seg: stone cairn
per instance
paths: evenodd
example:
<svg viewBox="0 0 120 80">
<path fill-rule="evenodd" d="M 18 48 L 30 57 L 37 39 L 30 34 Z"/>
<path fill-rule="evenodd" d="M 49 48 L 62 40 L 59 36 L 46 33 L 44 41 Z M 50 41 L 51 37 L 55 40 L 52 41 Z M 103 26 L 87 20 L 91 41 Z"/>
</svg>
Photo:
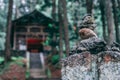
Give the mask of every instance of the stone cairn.
<svg viewBox="0 0 120 80">
<path fill-rule="evenodd" d="M 120 45 L 118 43 L 114 42 L 109 46 L 107 45 L 105 41 L 97 37 L 97 36 L 94 31 L 94 30 L 96 26 L 94 20 L 91 15 L 88 15 L 84 17 L 80 25 L 79 36 L 80 34 L 81 40 L 78 44 L 73 47 L 70 52 L 70 56 L 62 60 L 61 59 L 62 65 L 62 71 L 61 69 L 62 75 L 62 80 L 120 80 Z"/>
</svg>

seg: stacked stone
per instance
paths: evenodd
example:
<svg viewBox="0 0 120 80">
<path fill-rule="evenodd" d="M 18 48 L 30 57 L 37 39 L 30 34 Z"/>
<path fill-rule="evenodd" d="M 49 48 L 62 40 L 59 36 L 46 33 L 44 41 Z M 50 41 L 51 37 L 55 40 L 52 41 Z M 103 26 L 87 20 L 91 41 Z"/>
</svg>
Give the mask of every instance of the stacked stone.
<svg viewBox="0 0 120 80">
<path fill-rule="evenodd" d="M 103 40 L 97 37 L 96 32 L 95 34 L 94 30 L 96 26 L 96 25 L 92 16 L 90 15 L 86 15 L 83 19 L 79 27 L 79 33 L 81 40 L 77 45 L 78 46 L 76 46 L 71 50 L 70 55 L 76 53 L 80 53 L 86 51 L 88 51 L 92 54 L 96 54 L 100 52 L 100 51 L 104 51 L 106 48 L 106 42 Z"/>
<path fill-rule="evenodd" d="M 70 53 L 70 56 L 66 58 L 61 61 L 62 63 L 62 80 L 119 80 L 120 78 L 120 45 L 118 43 L 114 42 L 109 46 L 107 46 L 105 41 L 97 37 L 97 36 L 94 31 L 96 25 L 94 21 L 94 20 L 91 15 L 88 15 L 84 17 L 79 27 L 79 34 L 81 38 L 81 41 L 74 47 L 72 49 Z M 114 76 L 111 75 L 113 74 Z"/>
<path fill-rule="evenodd" d="M 96 61 L 97 57 L 98 56 L 94 56 L 90 54 L 95 54 L 97 53 L 104 48 L 105 45 L 106 47 L 106 43 L 102 40 L 98 38 L 94 31 L 95 26 L 93 18 L 89 15 L 84 17 L 82 23 L 81 21 L 81 26 L 79 28 L 79 34 L 81 38 L 81 42 L 80 40 L 79 43 L 71 50 L 70 55 L 70 56 L 63 60 L 62 61 L 62 80 L 91 80 L 95 79 L 95 80 L 97 79 L 96 75 L 97 77 L 96 71 L 97 65 L 95 64 L 97 60 Z"/>
<path fill-rule="evenodd" d="M 93 17 L 91 16 L 93 15 L 87 14 L 88 15 L 84 16 L 80 24 L 79 29 L 86 28 L 93 30 L 96 28 L 96 25 Z"/>
<path fill-rule="evenodd" d="M 62 61 L 62 80 L 91 80 L 95 79 L 96 80 L 97 76 L 96 78 L 97 74 L 95 73 L 98 73 L 94 70 L 96 70 L 96 64 L 94 64 L 96 59 L 97 58 L 89 53 L 91 52 L 86 51 L 84 52 L 83 52 L 79 54 L 75 54 L 70 56 Z"/>
</svg>

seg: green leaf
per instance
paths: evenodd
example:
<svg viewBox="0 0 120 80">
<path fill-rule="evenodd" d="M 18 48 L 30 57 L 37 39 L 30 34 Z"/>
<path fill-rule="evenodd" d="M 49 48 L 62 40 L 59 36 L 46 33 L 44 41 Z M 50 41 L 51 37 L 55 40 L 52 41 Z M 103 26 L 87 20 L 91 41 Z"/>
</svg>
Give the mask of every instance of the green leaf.
<svg viewBox="0 0 120 80">
<path fill-rule="evenodd" d="M 14 61 L 17 60 L 17 57 L 12 57 L 10 58 Z"/>
<path fill-rule="evenodd" d="M 26 72 L 26 78 L 28 79 L 30 76 L 30 71 L 28 69 Z"/>
<path fill-rule="evenodd" d="M 48 78 L 51 78 L 51 73 L 50 69 L 47 69 L 47 74 Z"/>
<path fill-rule="evenodd" d="M 2 57 L 0 57 L 0 65 L 5 59 Z"/>
<path fill-rule="evenodd" d="M 52 26 L 53 25 L 49 23 L 48 26 L 49 27 L 51 28 Z"/>
</svg>

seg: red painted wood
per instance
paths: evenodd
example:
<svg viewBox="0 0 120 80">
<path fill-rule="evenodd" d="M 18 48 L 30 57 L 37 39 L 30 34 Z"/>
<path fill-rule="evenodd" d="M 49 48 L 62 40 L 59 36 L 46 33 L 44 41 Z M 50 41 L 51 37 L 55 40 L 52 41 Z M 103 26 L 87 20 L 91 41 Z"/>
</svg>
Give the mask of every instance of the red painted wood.
<svg viewBox="0 0 120 80">
<path fill-rule="evenodd" d="M 44 40 L 32 38 L 28 38 L 30 39 L 27 39 L 27 50 L 31 52 L 37 53 L 44 50 L 43 49 L 42 43 Z"/>
<path fill-rule="evenodd" d="M 44 41 L 40 39 L 36 39 L 32 38 L 31 39 L 27 39 L 27 43 L 28 45 L 31 44 L 40 44 Z"/>
</svg>

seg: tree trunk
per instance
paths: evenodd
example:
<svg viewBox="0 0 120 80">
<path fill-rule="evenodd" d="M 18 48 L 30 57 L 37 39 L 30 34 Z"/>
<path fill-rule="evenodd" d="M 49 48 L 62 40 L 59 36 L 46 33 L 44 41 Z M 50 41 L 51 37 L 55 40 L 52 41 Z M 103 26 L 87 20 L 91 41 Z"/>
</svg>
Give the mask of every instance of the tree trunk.
<svg viewBox="0 0 120 80">
<path fill-rule="evenodd" d="M 59 41 L 59 48 L 60 58 L 63 58 L 63 21 L 61 13 L 61 5 L 59 3 L 58 8 L 58 13 L 59 25 L 59 32 L 60 36 Z M 60 1 L 61 0 L 59 0 L 58 4 Z"/>
<path fill-rule="evenodd" d="M 113 32 L 114 28 L 114 22 L 112 12 L 111 0 L 105 0 L 105 6 L 106 16 L 108 29 L 108 45 L 112 44 L 112 43 L 114 40 L 114 30 Z"/>
<path fill-rule="evenodd" d="M 99 0 L 100 5 L 101 17 L 102 24 L 103 32 L 103 37 L 106 42 L 107 40 L 107 34 L 106 33 L 107 29 L 105 23 L 105 7 L 104 0 Z"/>
<path fill-rule="evenodd" d="M 93 4 L 93 0 L 86 0 L 87 13 L 90 14 L 92 14 Z"/>
<path fill-rule="evenodd" d="M 62 60 L 63 56 L 63 29 L 61 21 L 59 24 L 59 32 L 60 36 L 59 41 L 59 51 L 60 57 Z M 60 18 L 60 15 L 59 16 Z"/>
<path fill-rule="evenodd" d="M 67 13 L 66 4 L 66 0 L 61 0 L 62 7 L 61 5 L 62 9 L 63 17 L 62 15 L 63 19 L 64 31 L 65 45 L 66 49 L 66 53 L 68 57 L 70 49 L 69 44 L 69 39 L 68 32 L 69 34 L 68 29 L 68 24 Z"/>
<path fill-rule="evenodd" d="M 56 0 L 52 0 L 52 17 L 55 21 L 56 19 Z"/>
<path fill-rule="evenodd" d="M 56 0 L 52 0 L 52 17 L 55 22 L 56 20 Z M 52 42 L 55 43 L 56 43 L 56 38 L 57 40 L 56 36 L 56 33 L 53 33 Z M 52 46 L 52 53 L 55 53 L 53 52 L 56 47 L 56 45 L 54 46 Z M 54 28 L 57 26 L 53 25 L 53 29 Z"/>
<path fill-rule="evenodd" d="M 118 9 L 118 11 L 119 13 L 120 11 L 120 0 L 117 0 L 118 6 L 117 5 Z M 118 20 L 120 20 L 120 17 L 118 17 Z M 118 13 L 118 16 L 120 16 L 120 14 Z M 120 28 L 119 27 L 119 29 L 120 29 Z"/>
<path fill-rule="evenodd" d="M 80 20 L 79 18 L 80 14 L 79 15 L 80 2 L 79 0 L 74 1 L 76 2 L 72 1 L 77 4 L 79 4 L 75 6 L 74 9 L 74 15 L 73 13 L 74 20 L 74 24 L 75 34 L 77 37 L 76 36 L 77 40 L 79 38 L 78 35 L 78 31 L 77 27 L 78 23 Z"/>
<path fill-rule="evenodd" d="M 120 0 L 117 0 L 118 6 L 120 11 Z"/>
<path fill-rule="evenodd" d="M 9 61 L 10 59 L 10 52 L 11 54 L 10 47 L 11 49 L 10 44 L 10 39 L 11 41 L 10 36 L 11 31 L 12 19 L 12 12 L 13 0 L 9 0 L 8 12 L 7 21 L 7 29 L 6 38 L 5 51 L 5 62 Z"/>
<path fill-rule="evenodd" d="M 116 0 L 112 0 L 113 7 L 112 5 L 113 9 L 114 17 L 115 29 L 116 33 L 115 31 L 116 35 L 115 33 L 116 37 L 116 42 L 119 42 L 120 44 L 120 40 L 119 35 L 120 35 L 119 31 L 118 18 L 118 14 L 116 13 L 118 13 L 117 9 L 117 5 L 115 1 Z"/>
</svg>

